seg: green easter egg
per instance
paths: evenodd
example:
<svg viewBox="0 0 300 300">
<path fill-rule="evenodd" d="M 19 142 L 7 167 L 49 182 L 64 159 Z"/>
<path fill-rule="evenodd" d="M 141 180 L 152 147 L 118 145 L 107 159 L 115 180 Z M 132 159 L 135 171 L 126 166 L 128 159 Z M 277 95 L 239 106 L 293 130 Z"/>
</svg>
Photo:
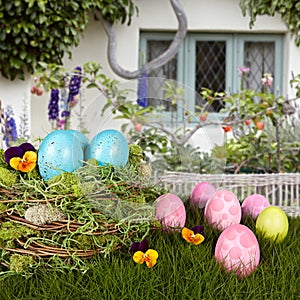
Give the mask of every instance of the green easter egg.
<svg viewBox="0 0 300 300">
<path fill-rule="evenodd" d="M 287 236 L 289 225 L 287 216 L 284 211 L 280 208 L 276 206 L 270 206 L 262 210 L 262 211 L 258 216 L 256 222 L 256 228 L 257 232 L 261 233 L 264 237 L 272 240 L 276 242 L 282 242 L 285 238 Z"/>
</svg>

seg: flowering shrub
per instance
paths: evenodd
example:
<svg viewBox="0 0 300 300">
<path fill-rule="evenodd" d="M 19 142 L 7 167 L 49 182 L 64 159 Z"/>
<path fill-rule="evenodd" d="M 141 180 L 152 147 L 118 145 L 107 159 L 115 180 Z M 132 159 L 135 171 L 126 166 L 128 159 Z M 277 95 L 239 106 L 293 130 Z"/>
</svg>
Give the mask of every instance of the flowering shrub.
<svg viewBox="0 0 300 300">
<path fill-rule="evenodd" d="M 296 131 L 296 126 L 291 127 L 292 124 L 296 124 L 294 99 L 287 99 L 281 96 L 276 96 L 272 91 L 273 78 L 271 74 L 265 73 L 261 81 L 261 91 L 256 91 L 244 87 L 245 77 L 251 70 L 246 67 L 241 67 L 237 70 L 241 80 L 241 91 L 235 94 L 217 93 L 204 88 L 201 92 L 201 97 L 207 102 L 201 107 L 197 105 L 195 113 L 191 114 L 187 108 L 183 87 L 172 81 L 166 81 L 163 90 L 165 100 L 169 102 L 172 107 L 180 106 L 182 113 L 182 123 L 177 130 L 170 129 L 165 119 L 164 107 L 147 106 L 147 73 L 142 73 L 138 81 L 137 102 L 128 99 L 128 91 L 119 89 L 117 81 L 109 79 L 101 71 L 101 67 L 98 63 L 89 62 L 83 65 L 82 82 L 88 88 L 95 88 L 107 98 L 101 114 L 105 114 L 109 109 L 117 118 L 125 121 L 120 130 L 126 131 L 131 143 L 137 143 L 145 152 L 156 156 L 155 164 L 159 165 L 159 169 L 164 170 L 199 172 L 204 173 L 228 171 L 237 173 L 241 171 L 254 172 L 277 172 L 286 171 L 293 172 L 298 171 L 299 149 L 299 143 L 289 139 Z M 234 138 L 226 140 L 226 154 L 219 145 L 214 148 L 210 155 L 204 153 L 198 148 L 190 144 L 191 137 L 200 129 L 213 124 L 223 128 L 225 137 L 229 134 Z M 49 107 L 49 118 L 57 119 L 57 93 L 55 89 L 62 87 L 66 76 L 66 71 L 59 66 L 42 64 L 42 71 L 38 74 L 39 82 L 44 85 L 45 89 L 52 89 Z M 215 101 L 223 101 L 226 105 L 222 112 L 227 114 L 222 121 L 213 122 L 206 118 L 210 107 Z M 171 113 L 170 124 L 178 122 L 176 113 Z M 298 91 L 300 77 L 295 77 L 294 82 Z M 228 164 L 224 170 L 224 162 L 225 158 Z M 286 127 L 290 129 L 288 134 Z"/>
<path fill-rule="evenodd" d="M 273 78 L 271 74 L 265 73 L 262 79 L 262 92 L 256 92 L 250 89 L 243 89 L 238 93 L 226 96 L 224 101 L 228 103 L 228 114 L 229 124 L 232 128 L 234 138 L 227 141 L 226 153 L 227 165 L 230 171 L 237 173 L 241 171 L 250 172 L 261 172 L 265 173 L 274 172 L 298 172 L 298 161 L 300 157 L 299 149 L 300 143 L 296 140 L 289 140 L 294 133 L 296 119 L 294 115 L 295 114 L 294 99 L 289 100 L 281 96 L 275 96 L 271 91 L 273 82 Z M 247 69 L 238 69 L 241 76 L 241 88 L 243 88 L 243 84 L 244 76 L 251 70 Z"/>
</svg>

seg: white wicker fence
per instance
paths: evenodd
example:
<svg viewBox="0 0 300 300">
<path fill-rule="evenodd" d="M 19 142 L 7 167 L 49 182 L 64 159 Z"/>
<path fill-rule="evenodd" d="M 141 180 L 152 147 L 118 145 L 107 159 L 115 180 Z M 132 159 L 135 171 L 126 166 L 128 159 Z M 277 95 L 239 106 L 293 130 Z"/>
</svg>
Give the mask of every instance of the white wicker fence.
<svg viewBox="0 0 300 300">
<path fill-rule="evenodd" d="M 194 186 L 199 182 L 209 182 L 219 189 L 226 189 L 231 191 L 237 195 L 238 199 L 242 202 L 245 198 L 251 194 L 256 193 L 264 195 L 272 205 L 280 206 L 288 215 L 295 217 L 300 216 L 300 173 L 265 174 L 202 174 L 165 171 L 163 175 L 158 178 L 159 182 L 163 184 L 164 188 L 179 195 L 189 196 Z"/>
</svg>

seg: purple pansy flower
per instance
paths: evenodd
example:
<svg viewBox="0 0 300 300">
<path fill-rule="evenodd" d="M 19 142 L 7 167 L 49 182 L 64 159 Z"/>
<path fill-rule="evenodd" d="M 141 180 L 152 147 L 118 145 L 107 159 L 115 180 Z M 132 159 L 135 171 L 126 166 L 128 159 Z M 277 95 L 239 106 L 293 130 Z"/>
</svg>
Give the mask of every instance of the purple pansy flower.
<svg viewBox="0 0 300 300">
<path fill-rule="evenodd" d="M 199 226 L 195 226 L 192 228 L 191 229 L 194 233 L 195 234 L 199 234 L 204 235 L 204 226 L 202 225 L 197 225 Z"/>
<path fill-rule="evenodd" d="M 136 242 L 132 243 L 132 244 L 129 251 L 131 254 L 132 256 L 135 252 L 140 251 L 141 251 L 145 253 L 149 248 L 148 240 L 146 239 L 145 239 L 140 242 Z"/>
<path fill-rule="evenodd" d="M 36 152 L 36 151 L 35 147 L 31 144 L 27 142 L 25 143 L 24 143 L 19 146 L 13 146 L 7 149 L 4 153 L 4 157 L 7 164 L 9 164 L 11 158 L 16 157 L 23 157 L 24 154 L 28 151 L 32 151 Z"/>
</svg>

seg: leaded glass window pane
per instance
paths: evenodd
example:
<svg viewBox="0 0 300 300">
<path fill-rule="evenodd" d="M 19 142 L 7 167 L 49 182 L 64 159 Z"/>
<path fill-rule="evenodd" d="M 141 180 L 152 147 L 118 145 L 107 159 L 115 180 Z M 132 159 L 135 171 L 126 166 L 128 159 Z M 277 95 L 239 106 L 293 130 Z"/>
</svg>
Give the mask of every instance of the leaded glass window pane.
<svg viewBox="0 0 300 300">
<path fill-rule="evenodd" d="M 164 100 L 164 94 L 163 87 L 166 80 L 170 79 L 177 80 L 177 54 L 173 59 L 163 66 L 153 71 L 148 74 L 148 101 L 149 105 L 154 106 L 164 106 L 166 111 L 172 111 L 176 110 L 176 106 L 171 104 L 172 103 Z M 146 59 L 148 62 L 156 58 L 168 49 L 171 41 L 161 40 L 147 40 L 147 55 Z"/>
<path fill-rule="evenodd" d="M 201 92 L 202 88 L 207 88 L 215 92 L 224 92 L 226 88 L 226 41 L 197 41 L 195 47 L 196 47 L 195 86 L 197 92 Z M 223 103 L 219 101 L 215 101 L 209 109 L 206 110 L 213 111 L 219 111 L 223 107 Z M 204 100 L 199 97 L 196 100 L 196 105 L 203 107 L 205 104 Z"/>
<path fill-rule="evenodd" d="M 258 91 L 262 89 L 261 79 L 262 79 L 265 73 L 270 73 L 274 78 L 275 54 L 275 42 L 252 42 L 248 41 L 244 43 L 244 60 L 245 66 L 250 68 L 250 72 L 245 79 L 245 89 L 252 89 Z M 272 87 L 272 92 L 274 92 L 273 89 Z"/>
</svg>

